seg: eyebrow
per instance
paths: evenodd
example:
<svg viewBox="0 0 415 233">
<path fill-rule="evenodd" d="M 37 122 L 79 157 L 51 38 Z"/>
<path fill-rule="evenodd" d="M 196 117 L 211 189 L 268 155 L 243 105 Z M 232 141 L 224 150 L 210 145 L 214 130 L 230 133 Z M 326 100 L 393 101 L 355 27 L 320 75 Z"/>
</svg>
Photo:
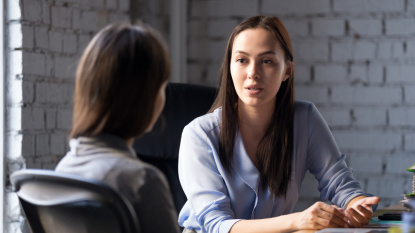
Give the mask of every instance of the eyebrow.
<svg viewBox="0 0 415 233">
<path fill-rule="evenodd" d="M 276 52 L 272 51 L 266 51 L 261 53 L 260 52 L 259 56 L 270 54 L 276 55 Z M 238 50 L 234 52 L 234 54 L 236 53 L 240 53 L 245 55 L 249 55 L 249 53 L 239 50 Z"/>
</svg>

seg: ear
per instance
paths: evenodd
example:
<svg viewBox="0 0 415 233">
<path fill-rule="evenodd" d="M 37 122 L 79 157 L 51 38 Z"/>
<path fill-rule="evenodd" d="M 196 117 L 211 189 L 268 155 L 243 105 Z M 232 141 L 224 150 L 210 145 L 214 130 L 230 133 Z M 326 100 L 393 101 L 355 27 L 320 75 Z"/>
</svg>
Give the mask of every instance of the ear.
<svg viewBox="0 0 415 233">
<path fill-rule="evenodd" d="M 289 78 L 292 73 L 291 71 L 292 67 L 292 62 L 287 62 L 287 66 L 284 76 L 283 81 L 285 81 Z"/>
</svg>

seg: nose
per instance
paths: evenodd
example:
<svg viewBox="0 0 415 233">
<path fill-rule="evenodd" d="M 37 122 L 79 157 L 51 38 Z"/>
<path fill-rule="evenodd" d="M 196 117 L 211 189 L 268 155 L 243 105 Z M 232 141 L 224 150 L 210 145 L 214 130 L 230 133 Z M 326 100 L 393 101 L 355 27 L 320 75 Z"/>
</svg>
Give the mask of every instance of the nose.
<svg viewBox="0 0 415 233">
<path fill-rule="evenodd" d="M 248 70 L 248 78 L 251 79 L 258 79 L 260 78 L 260 74 L 257 64 L 254 62 L 253 62 L 249 65 Z"/>
</svg>

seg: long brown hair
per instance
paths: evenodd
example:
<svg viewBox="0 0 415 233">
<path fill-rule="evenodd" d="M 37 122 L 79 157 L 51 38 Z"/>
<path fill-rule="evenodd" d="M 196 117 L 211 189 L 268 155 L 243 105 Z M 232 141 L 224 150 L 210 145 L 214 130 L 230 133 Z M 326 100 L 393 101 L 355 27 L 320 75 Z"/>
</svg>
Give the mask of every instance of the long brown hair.
<svg viewBox="0 0 415 233">
<path fill-rule="evenodd" d="M 236 138 L 237 126 L 234 119 L 238 119 L 238 112 L 237 108 L 238 96 L 234 87 L 230 70 L 230 63 L 234 41 L 236 36 L 241 32 L 248 29 L 262 28 L 273 34 L 280 43 L 285 52 L 286 61 L 290 66 L 291 72 L 288 79 L 282 83 L 276 97 L 276 103 L 271 121 L 263 137 L 258 145 L 256 156 L 258 160 L 258 169 L 260 173 L 261 186 L 264 190 L 268 186 L 275 197 L 281 196 L 285 196 L 288 190 L 291 176 L 291 161 L 293 150 L 293 132 L 294 110 L 294 62 L 293 51 L 289 35 L 281 20 L 276 17 L 255 16 L 245 20 L 234 29 L 229 39 L 220 71 L 220 79 L 218 95 L 210 111 L 222 106 L 222 121 L 219 142 L 219 155 L 222 165 L 229 171 L 231 170 L 235 136 Z"/>
<path fill-rule="evenodd" d="M 95 35 L 85 50 L 77 67 L 74 97 L 73 127 L 70 137 L 75 138 L 81 136 L 95 136 L 102 133 L 112 134 L 126 139 L 141 135 L 151 122 L 156 96 L 163 82 L 167 80 L 170 74 L 170 61 L 166 47 L 162 39 L 156 31 L 145 25 L 134 25 L 126 24 L 116 24 L 108 26 Z"/>
</svg>

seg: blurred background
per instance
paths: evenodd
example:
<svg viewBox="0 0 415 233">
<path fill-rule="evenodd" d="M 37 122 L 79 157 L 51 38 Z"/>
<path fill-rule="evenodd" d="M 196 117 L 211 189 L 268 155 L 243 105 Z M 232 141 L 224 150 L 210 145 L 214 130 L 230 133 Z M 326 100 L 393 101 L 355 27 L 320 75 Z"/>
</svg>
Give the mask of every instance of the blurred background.
<svg viewBox="0 0 415 233">
<path fill-rule="evenodd" d="M 218 71 L 229 35 L 235 26 L 247 17 L 260 14 L 280 17 L 289 31 L 294 47 L 296 98 L 314 102 L 329 125 L 342 153 L 347 154 L 347 161 L 365 190 L 381 197 L 380 207 L 396 204 L 412 189 L 412 174 L 404 170 L 415 163 L 415 0 L 227 0 L 3 0 L 5 54 L 3 58 L 5 64 L 4 89 L 5 102 L 4 155 L 3 162 L 5 178 L 14 171 L 24 168 L 53 169 L 67 151 L 68 134 L 71 127 L 72 97 L 76 64 L 86 45 L 95 33 L 107 24 L 122 21 L 136 22 L 140 20 L 159 30 L 169 45 L 172 58 L 173 70 L 171 81 L 213 86 L 217 86 Z M 4 197 L 2 202 L 6 232 L 19 232 L 22 219 L 17 201 L 6 179 Z M 296 210 L 303 210 L 320 198 L 313 176 L 307 175 L 302 187 L 300 197 Z"/>
</svg>

